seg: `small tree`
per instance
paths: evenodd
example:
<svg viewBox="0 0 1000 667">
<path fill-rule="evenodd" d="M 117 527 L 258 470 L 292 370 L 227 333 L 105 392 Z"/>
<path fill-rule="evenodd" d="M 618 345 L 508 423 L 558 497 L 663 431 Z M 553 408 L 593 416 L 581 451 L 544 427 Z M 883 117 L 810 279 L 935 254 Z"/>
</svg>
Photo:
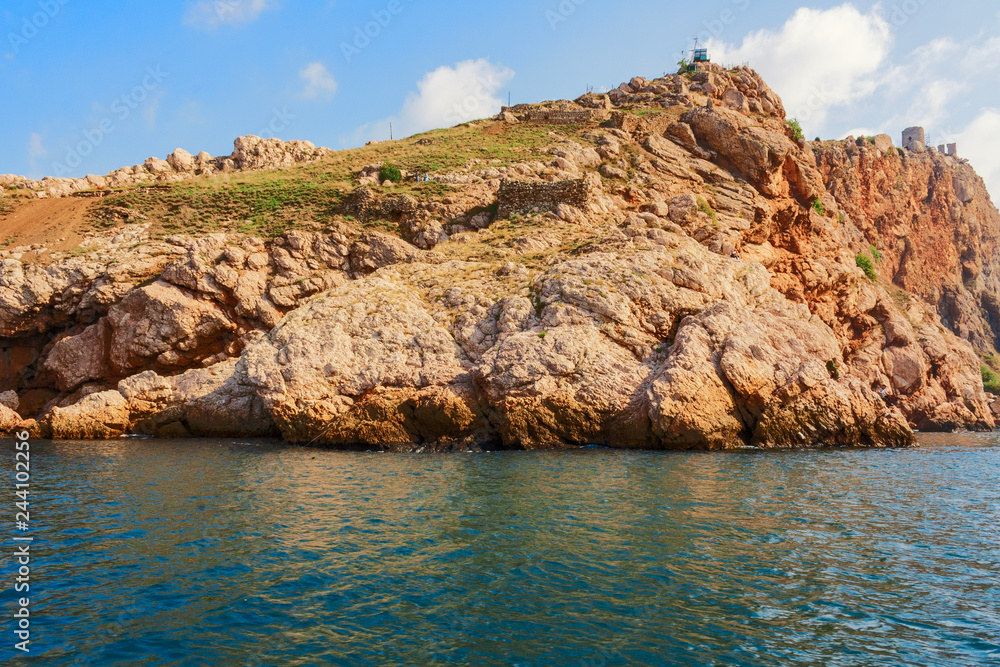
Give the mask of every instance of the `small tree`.
<svg viewBox="0 0 1000 667">
<path fill-rule="evenodd" d="M 392 164 L 387 163 L 380 166 L 379 177 L 379 182 L 381 183 L 386 181 L 390 181 L 394 183 L 398 183 L 402 181 L 402 176 L 400 170 Z"/>
<path fill-rule="evenodd" d="M 863 270 L 868 279 L 874 282 L 878 280 L 878 274 L 871 258 L 863 254 L 858 254 L 856 257 L 856 265 Z"/>
<path fill-rule="evenodd" d="M 791 130 L 792 134 L 792 138 L 796 140 L 796 141 L 804 139 L 804 134 L 800 122 L 794 118 L 787 121 L 787 127 Z"/>
</svg>

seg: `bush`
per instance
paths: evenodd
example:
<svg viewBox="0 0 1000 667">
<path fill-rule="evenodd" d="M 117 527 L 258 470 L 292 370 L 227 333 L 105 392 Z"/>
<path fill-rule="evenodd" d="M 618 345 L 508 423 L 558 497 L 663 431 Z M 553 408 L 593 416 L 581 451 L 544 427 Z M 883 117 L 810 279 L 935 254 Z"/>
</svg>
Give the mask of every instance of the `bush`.
<svg viewBox="0 0 1000 667">
<path fill-rule="evenodd" d="M 876 263 L 881 264 L 883 260 L 883 256 L 881 253 L 874 245 L 870 244 L 869 249 L 870 249 L 870 253 L 872 257 Z"/>
<path fill-rule="evenodd" d="M 379 182 L 381 183 L 388 180 L 394 183 L 399 183 L 403 179 L 400 171 L 396 166 L 387 163 L 382 165 L 379 172 Z"/>
<path fill-rule="evenodd" d="M 863 254 L 858 254 L 856 257 L 856 265 L 863 270 L 868 279 L 874 282 L 878 280 L 878 274 L 871 258 Z"/>
<path fill-rule="evenodd" d="M 830 374 L 833 379 L 840 379 L 839 369 L 835 360 L 832 359 L 827 362 L 826 367 Z"/>
<path fill-rule="evenodd" d="M 708 202 L 702 198 L 699 197 L 697 201 L 699 210 L 709 216 L 710 219 L 714 221 L 717 219 L 717 214 Z"/>
<path fill-rule="evenodd" d="M 787 127 L 791 130 L 793 139 L 798 140 L 804 139 L 804 134 L 801 125 L 798 120 L 793 118 L 793 119 L 787 121 Z"/>
<path fill-rule="evenodd" d="M 1000 376 L 986 365 L 981 366 L 981 371 L 984 387 L 987 392 L 995 395 L 1000 396 Z"/>
<path fill-rule="evenodd" d="M 825 215 L 825 207 L 820 199 L 816 199 L 812 205 L 813 210 L 814 210 L 821 215 Z"/>
</svg>

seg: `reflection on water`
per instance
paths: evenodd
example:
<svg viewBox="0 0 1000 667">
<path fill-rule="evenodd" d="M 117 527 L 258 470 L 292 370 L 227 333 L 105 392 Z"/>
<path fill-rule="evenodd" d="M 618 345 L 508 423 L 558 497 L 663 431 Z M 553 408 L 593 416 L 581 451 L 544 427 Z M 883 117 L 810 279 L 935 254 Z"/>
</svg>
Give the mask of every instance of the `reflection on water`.
<svg viewBox="0 0 1000 667">
<path fill-rule="evenodd" d="M 921 449 L 897 452 L 830 452 L 672 454 L 594 450 L 464 455 L 355 454 L 216 440 L 33 443 L 34 647 L 46 664 L 113 665 L 507 664 L 952 665 L 1000 663 L 1000 528 L 1000 444 L 994 435 L 924 436 Z"/>
</svg>

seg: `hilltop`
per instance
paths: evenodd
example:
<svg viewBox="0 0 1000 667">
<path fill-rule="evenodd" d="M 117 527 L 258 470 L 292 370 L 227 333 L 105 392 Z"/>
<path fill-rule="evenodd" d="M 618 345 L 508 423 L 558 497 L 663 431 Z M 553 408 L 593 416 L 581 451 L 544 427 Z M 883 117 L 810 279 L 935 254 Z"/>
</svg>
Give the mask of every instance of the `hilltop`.
<svg viewBox="0 0 1000 667">
<path fill-rule="evenodd" d="M 786 118 L 781 100 L 752 69 L 699 64 L 696 71 L 652 80 L 637 77 L 605 95 L 505 108 L 495 118 L 338 153 L 303 143 L 240 137 L 230 157 L 180 152 L 105 176 L 71 180 L 3 178 L 8 194 L 0 204 L 0 391 L 0 430 L 18 428 L 57 438 L 113 437 L 126 433 L 158 435 L 280 436 L 290 441 L 393 449 L 538 448 L 586 444 L 650 448 L 906 446 L 914 429 L 994 428 L 980 368 L 994 365 L 1000 317 L 997 253 L 1000 217 L 973 168 L 953 155 L 894 147 L 889 136 L 809 143 Z"/>
</svg>

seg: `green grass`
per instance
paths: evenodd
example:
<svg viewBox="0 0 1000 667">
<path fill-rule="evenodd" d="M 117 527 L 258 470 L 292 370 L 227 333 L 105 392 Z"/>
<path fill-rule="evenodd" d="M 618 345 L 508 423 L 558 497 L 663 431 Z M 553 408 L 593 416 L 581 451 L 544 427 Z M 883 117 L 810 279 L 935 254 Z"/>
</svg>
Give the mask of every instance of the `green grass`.
<svg viewBox="0 0 1000 667">
<path fill-rule="evenodd" d="M 871 256 L 877 264 L 881 264 L 883 260 L 883 256 L 879 250 L 872 244 L 870 244 L 869 248 Z"/>
<path fill-rule="evenodd" d="M 91 228 L 98 230 L 112 228 L 124 220 L 149 222 L 154 238 L 179 233 L 236 232 L 273 238 L 289 229 L 322 229 L 339 217 L 335 212 L 339 204 L 356 187 L 355 176 L 365 166 L 378 163 L 406 172 L 439 173 L 467 168 L 484 169 L 546 158 L 548 149 L 564 137 L 583 142 L 582 136 L 596 125 L 560 125 L 509 124 L 487 121 L 427 132 L 404 140 L 385 141 L 354 149 L 335 152 L 316 161 L 277 171 L 221 174 L 175 184 L 137 187 L 110 193 L 93 204 L 89 213 Z M 422 201 L 439 199 L 463 188 L 430 180 L 426 182 L 402 182 L 393 189 L 393 194 L 409 194 Z"/>
<path fill-rule="evenodd" d="M 982 378 L 985 390 L 990 393 L 995 395 L 1000 396 L 1000 376 L 994 371 L 986 365 L 982 365 L 981 370 Z"/>
<path fill-rule="evenodd" d="M 870 281 L 874 282 L 878 280 L 878 274 L 871 258 L 864 254 L 858 254 L 856 257 L 856 265 L 863 270 L 866 276 Z"/>
<path fill-rule="evenodd" d="M 815 199 L 812 205 L 813 210 L 822 215 L 826 215 L 825 207 L 823 203 L 820 199 Z"/>
<path fill-rule="evenodd" d="M 113 227 L 123 211 L 135 212 L 154 223 L 154 233 L 199 233 L 226 231 L 270 237 L 278 236 L 288 229 L 306 223 L 321 223 L 329 218 L 333 209 L 341 199 L 343 190 L 328 183 L 285 175 L 257 175 L 258 179 L 241 182 L 184 184 L 163 188 L 138 188 L 105 197 L 95 204 L 90 213 L 93 224 L 99 228 Z"/>
</svg>

